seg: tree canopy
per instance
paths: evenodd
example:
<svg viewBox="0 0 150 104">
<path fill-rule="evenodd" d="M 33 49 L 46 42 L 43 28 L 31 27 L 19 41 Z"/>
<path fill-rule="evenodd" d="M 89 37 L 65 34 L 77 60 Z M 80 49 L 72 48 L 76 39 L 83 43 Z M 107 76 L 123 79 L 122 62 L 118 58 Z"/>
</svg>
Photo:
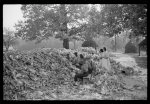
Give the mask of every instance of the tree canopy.
<svg viewBox="0 0 150 104">
<path fill-rule="evenodd" d="M 64 15 L 60 12 L 62 12 L 61 5 L 23 5 L 22 8 L 23 13 L 26 20 L 25 22 L 20 22 L 16 25 L 16 29 L 19 31 L 15 34 L 18 36 L 20 36 L 27 40 L 34 40 L 39 38 L 44 39 L 50 38 L 48 37 L 51 36 L 55 36 L 55 35 L 60 38 L 63 38 L 64 34 L 63 35 L 62 31 L 64 28 L 62 24 L 65 22 L 63 21 L 67 22 L 67 28 L 72 27 L 74 27 L 69 29 L 68 28 L 69 35 L 76 34 L 78 28 L 77 28 L 71 24 L 73 24 L 78 25 L 82 23 L 78 22 L 78 21 L 83 19 L 84 17 L 85 19 L 84 15 L 86 10 L 86 6 L 84 5 L 65 5 L 65 9 L 67 14 L 66 18 L 61 15 Z M 73 26 L 70 26 L 71 25 Z"/>
<path fill-rule="evenodd" d="M 107 28 L 109 31 L 108 33 L 112 35 L 116 33 L 116 34 L 123 30 L 127 28 L 132 30 L 134 34 L 131 34 L 136 36 L 141 35 L 146 35 L 147 33 L 147 5 L 145 4 L 105 4 L 107 5 L 103 5 L 103 9 L 102 9 L 101 13 L 103 17 L 102 18 L 103 23 L 105 23 L 106 30 Z"/>
<path fill-rule="evenodd" d="M 21 21 L 16 24 L 16 36 L 22 37 L 22 39 L 27 40 L 37 40 L 37 42 L 41 42 L 43 39 L 47 39 L 51 36 L 58 38 L 59 38 L 64 41 L 66 39 L 67 45 L 69 41 L 69 40 L 76 39 L 86 39 L 95 37 L 100 35 L 104 35 L 110 37 L 114 36 L 114 35 L 119 33 L 127 28 L 132 30 L 133 34 L 130 34 L 136 36 L 142 35 L 143 36 L 147 35 L 147 5 L 145 4 L 103 4 L 98 6 L 102 9 L 98 11 L 94 5 L 93 4 L 90 8 L 87 4 L 76 4 L 78 5 L 72 4 L 53 4 L 49 5 L 22 5 L 23 17 L 24 15 L 25 21 Z M 79 38 L 74 38 L 77 37 Z"/>
</svg>

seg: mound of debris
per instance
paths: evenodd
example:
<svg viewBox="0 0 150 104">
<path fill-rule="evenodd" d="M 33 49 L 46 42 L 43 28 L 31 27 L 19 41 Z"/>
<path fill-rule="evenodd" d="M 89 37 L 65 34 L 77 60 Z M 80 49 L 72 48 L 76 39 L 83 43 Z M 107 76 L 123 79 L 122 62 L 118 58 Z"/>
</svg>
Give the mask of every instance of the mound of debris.
<svg viewBox="0 0 150 104">
<path fill-rule="evenodd" d="M 112 95 L 114 91 L 115 92 L 120 91 L 123 89 L 123 84 L 122 77 L 119 76 L 123 73 L 130 73 L 128 72 L 122 72 L 124 71 L 120 69 L 126 69 L 118 63 L 112 59 L 110 60 L 111 64 L 112 70 L 111 72 L 108 72 L 99 65 L 99 61 L 101 61 L 101 58 L 96 51 L 92 50 L 94 49 L 82 48 L 77 50 L 65 49 L 55 49 L 46 48 L 42 49 L 38 49 L 30 51 L 23 52 L 21 51 L 14 51 L 3 53 L 3 84 L 4 82 L 3 89 L 3 96 L 4 100 L 42 100 L 49 99 L 47 100 L 57 99 L 62 95 L 66 93 L 71 94 L 80 92 L 81 89 L 79 89 L 75 86 L 74 85 L 74 74 L 77 69 L 67 58 L 67 56 L 68 52 L 73 58 L 73 53 L 77 51 L 83 54 L 87 57 L 91 57 L 94 61 L 96 64 L 96 69 L 98 70 L 95 75 L 90 78 L 90 81 L 93 82 L 92 89 L 89 89 L 93 92 L 96 92 L 102 95 Z"/>
</svg>

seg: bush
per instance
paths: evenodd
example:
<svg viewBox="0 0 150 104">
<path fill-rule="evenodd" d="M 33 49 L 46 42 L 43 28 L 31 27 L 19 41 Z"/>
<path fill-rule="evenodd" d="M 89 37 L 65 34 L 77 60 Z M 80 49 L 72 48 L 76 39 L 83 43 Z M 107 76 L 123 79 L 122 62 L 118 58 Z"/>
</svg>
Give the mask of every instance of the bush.
<svg viewBox="0 0 150 104">
<path fill-rule="evenodd" d="M 98 47 L 97 43 L 93 40 L 87 40 L 83 42 L 82 47 L 91 47 L 95 48 Z"/>
<path fill-rule="evenodd" d="M 130 41 L 126 44 L 125 49 L 125 53 L 137 53 L 137 47 Z"/>
</svg>

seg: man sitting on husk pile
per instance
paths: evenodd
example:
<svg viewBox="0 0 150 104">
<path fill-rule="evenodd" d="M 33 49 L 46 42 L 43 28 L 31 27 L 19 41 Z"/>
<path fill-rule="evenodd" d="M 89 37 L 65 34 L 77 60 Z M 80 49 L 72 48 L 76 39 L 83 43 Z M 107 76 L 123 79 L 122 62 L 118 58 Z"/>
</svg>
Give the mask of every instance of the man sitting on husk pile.
<svg viewBox="0 0 150 104">
<path fill-rule="evenodd" d="M 80 55 L 79 66 L 77 66 L 80 70 L 81 71 L 77 72 L 74 78 L 74 81 L 77 82 L 79 80 L 81 80 L 82 84 L 83 82 L 83 78 L 88 76 L 89 75 L 93 73 L 93 71 L 97 70 L 96 69 L 96 66 L 94 62 L 89 58 L 84 58 L 84 57 L 81 53 Z"/>
</svg>

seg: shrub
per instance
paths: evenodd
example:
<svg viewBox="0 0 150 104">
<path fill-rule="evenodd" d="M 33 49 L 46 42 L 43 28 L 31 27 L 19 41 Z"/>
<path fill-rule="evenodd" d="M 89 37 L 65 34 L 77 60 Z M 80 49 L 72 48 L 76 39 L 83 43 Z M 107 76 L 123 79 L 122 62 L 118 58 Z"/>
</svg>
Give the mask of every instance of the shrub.
<svg viewBox="0 0 150 104">
<path fill-rule="evenodd" d="M 137 53 L 137 47 L 130 41 L 126 44 L 125 49 L 125 53 Z"/>
<path fill-rule="evenodd" d="M 98 47 L 97 43 L 93 40 L 87 40 L 83 42 L 82 47 L 91 47 L 95 48 Z"/>
</svg>

